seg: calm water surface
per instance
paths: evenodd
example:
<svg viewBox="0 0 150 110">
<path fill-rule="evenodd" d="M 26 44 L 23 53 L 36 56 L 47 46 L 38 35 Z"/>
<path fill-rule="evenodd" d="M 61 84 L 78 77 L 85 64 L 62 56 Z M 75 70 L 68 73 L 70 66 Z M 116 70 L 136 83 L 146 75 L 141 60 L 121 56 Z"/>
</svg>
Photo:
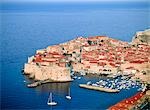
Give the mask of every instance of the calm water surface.
<svg viewBox="0 0 150 110">
<path fill-rule="evenodd" d="M 93 91 L 79 88 L 78 85 L 80 83 L 84 83 L 91 79 L 86 77 L 80 80 L 76 80 L 71 83 L 67 83 L 47 84 L 40 86 L 36 88 L 27 88 L 25 82 L 26 78 L 21 74 L 21 70 L 24 64 L 27 60 L 27 57 L 33 55 L 37 49 L 44 48 L 50 45 L 61 43 L 72 39 L 78 36 L 106 35 L 111 37 L 125 41 L 131 41 L 132 37 L 135 33 L 137 31 L 149 28 L 150 26 L 148 13 L 148 9 L 116 9 L 114 10 L 102 9 L 78 11 L 72 11 L 65 12 L 59 11 L 55 12 L 51 11 L 41 12 L 1 12 L 1 27 L 0 31 L 1 35 L 1 54 L 0 58 L 1 66 L 1 96 L 1 105 L 3 109 L 42 109 L 81 109 L 105 109 L 123 99 L 131 96 L 137 92 L 137 89 L 124 90 L 119 93 L 115 94 L 106 93 L 97 91 Z M 47 105 L 48 92 L 52 91 L 54 95 L 54 100 L 58 102 L 58 105 L 52 108 Z M 72 100 L 65 99 L 67 92 L 70 87 L 71 92 Z"/>
</svg>

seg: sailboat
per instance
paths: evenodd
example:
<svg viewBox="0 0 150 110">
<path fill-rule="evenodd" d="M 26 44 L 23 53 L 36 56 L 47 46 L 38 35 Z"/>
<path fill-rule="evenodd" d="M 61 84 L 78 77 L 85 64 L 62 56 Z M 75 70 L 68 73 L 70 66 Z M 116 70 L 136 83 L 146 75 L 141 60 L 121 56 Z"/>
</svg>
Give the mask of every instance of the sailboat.
<svg viewBox="0 0 150 110">
<path fill-rule="evenodd" d="M 57 105 L 57 102 L 53 102 L 52 99 L 52 93 L 50 93 L 48 99 L 47 104 L 53 106 L 53 105 Z"/>
<path fill-rule="evenodd" d="M 69 87 L 69 92 L 67 96 L 66 97 L 69 101 L 71 98 L 70 93 L 70 89 Z"/>
</svg>

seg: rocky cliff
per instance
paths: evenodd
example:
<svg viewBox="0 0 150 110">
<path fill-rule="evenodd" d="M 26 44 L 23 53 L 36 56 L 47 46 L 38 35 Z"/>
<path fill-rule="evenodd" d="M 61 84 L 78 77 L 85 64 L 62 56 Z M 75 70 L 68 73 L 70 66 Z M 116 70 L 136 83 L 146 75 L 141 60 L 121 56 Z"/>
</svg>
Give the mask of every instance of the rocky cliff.
<svg viewBox="0 0 150 110">
<path fill-rule="evenodd" d="M 133 38 L 132 43 L 133 44 L 146 44 L 150 45 L 150 29 L 146 29 L 148 30 L 142 31 L 137 32 Z"/>
<path fill-rule="evenodd" d="M 24 67 L 24 73 L 29 75 L 29 77 L 34 79 L 35 80 L 45 80 L 50 79 L 54 81 L 61 81 L 59 82 L 63 81 L 61 82 L 67 81 L 71 81 L 70 73 L 70 69 L 68 68 L 61 67 L 54 65 L 50 66 L 46 66 L 38 65 L 30 63 L 26 63 Z"/>
</svg>

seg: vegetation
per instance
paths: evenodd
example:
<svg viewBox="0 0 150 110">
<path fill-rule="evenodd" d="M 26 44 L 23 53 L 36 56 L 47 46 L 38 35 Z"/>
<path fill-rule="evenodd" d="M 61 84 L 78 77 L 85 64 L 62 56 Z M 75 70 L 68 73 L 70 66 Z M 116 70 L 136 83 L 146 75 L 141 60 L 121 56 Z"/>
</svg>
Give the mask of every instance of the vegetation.
<svg viewBox="0 0 150 110">
<path fill-rule="evenodd" d="M 142 42 L 144 42 L 148 44 L 150 41 L 150 36 L 146 35 L 141 35 L 140 37 Z"/>
<path fill-rule="evenodd" d="M 89 40 L 87 41 L 89 45 L 92 45 L 92 41 Z"/>
</svg>

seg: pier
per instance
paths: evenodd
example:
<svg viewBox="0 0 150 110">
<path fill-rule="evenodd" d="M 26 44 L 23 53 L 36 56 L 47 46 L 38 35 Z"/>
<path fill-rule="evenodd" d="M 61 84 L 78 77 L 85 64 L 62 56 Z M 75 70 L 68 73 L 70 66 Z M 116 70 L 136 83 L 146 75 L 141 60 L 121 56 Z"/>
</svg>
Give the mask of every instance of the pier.
<svg viewBox="0 0 150 110">
<path fill-rule="evenodd" d="M 80 84 L 79 87 L 93 90 L 101 91 L 105 92 L 116 93 L 120 91 L 116 89 L 112 89 L 100 87 L 88 85 L 84 84 Z"/>
<path fill-rule="evenodd" d="M 68 81 L 67 80 L 65 81 L 66 80 L 62 81 L 57 81 L 49 79 L 41 81 L 39 81 L 28 84 L 27 83 L 27 87 L 32 88 L 39 86 L 46 83 L 57 83 L 70 82 L 74 80 L 72 79 Z"/>
</svg>

